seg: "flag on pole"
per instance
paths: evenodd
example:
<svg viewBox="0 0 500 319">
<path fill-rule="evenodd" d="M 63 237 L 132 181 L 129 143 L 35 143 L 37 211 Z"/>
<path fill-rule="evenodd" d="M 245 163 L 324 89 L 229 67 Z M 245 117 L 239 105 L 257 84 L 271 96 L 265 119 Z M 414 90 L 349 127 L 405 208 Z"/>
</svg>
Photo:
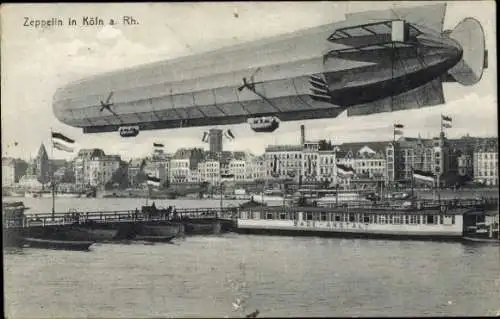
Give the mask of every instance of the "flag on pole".
<svg viewBox="0 0 500 319">
<path fill-rule="evenodd" d="M 150 185 L 157 187 L 161 186 L 160 185 L 160 178 L 154 176 L 148 175 L 147 176 L 147 184 Z"/>
<path fill-rule="evenodd" d="M 345 165 L 341 164 L 337 164 L 337 175 L 338 175 L 342 177 L 349 177 L 354 175 L 355 171 L 352 167 L 348 167 Z"/>
<path fill-rule="evenodd" d="M 452 118 L 448 116 L 442 115 L 442 127 L 445 128 L 451 128 L 452 126 Z"/>
<path fill-rule="evenodd" d="M 164 146 L 164 144 L 160 143 L 158 143 L 154 142 L 153 145 L 155 148 L 163 148 Z"/>
<path fill-rule="evenodd" d="M 404 125 L 400 124 L 394 124 L 394 128 L 396 129 L 400 129 L 404 128 Z"/>
<path fill-rule="evenodd" d="M 53 147 L 59 150 L 69 152 L 73 152 L 75 140 L 72 139 L 58 132 L 52 132 L 51 136 L 52 138 Z"/>
<path fill-rule="evenodd" d="M 399 130 L 394 130 L 394 135 L 403 135 L 403 131 Z"/>
<path fill-rule="evenodd" d="M 207 132 L 205 132 L 203 133 L 202 142 L 207 143 L 208 143 L 208 141 L 209 133 Z"/>
<path fill-rule="evenodd" d="M 233 140 L 235 137 L 231 130 L 228 129 L 228 130 L 224 132 L 224 136 L 229 140 Z"/>
<path fill-rule="evenodd" d="M 435 179 L 435 175 L 431 172 L 427 172 L 419 170 L 414 170 L 413 173 L 413 177 L 414 179 L 422 182 L 435 183 L 436 177 Z"/>
<path fill-rule="evenodd" d="M 143 159 L 141 162 L 139 170 L 142 171 L 143 171 L 146 165 L 146 160 Z"/>
</svg>

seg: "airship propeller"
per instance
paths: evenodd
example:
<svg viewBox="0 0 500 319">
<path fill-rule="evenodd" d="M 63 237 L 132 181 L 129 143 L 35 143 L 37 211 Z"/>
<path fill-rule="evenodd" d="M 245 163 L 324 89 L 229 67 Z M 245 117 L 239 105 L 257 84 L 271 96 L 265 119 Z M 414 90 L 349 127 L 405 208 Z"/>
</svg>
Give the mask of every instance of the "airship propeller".
<svg viewBox="0 0 500 319">
<path fill-rule="evenodd" d="M 100 100 L 101 106 L 100 112 L 103 112 L 104 109 L 106 109 L 114 115 L 118 117 L 118 116 L 111 108 L 114 104 L 110 102 L 111 99 L 113 95 L 113 91 L 112 93 L 111 91 L 108 97 L 104 103 L 101 99 L 101 102 Z"/>
<path fill-rule="evenodd" d="M 250 77 L 250 83 L 245 76 L 242 80 L 243 80 L 243 85 L 238 88 L 238 91 L 241 92 L 244 88 L 248 88 L 250 90 L 255 92 L 255 86 L 254 77 L 257 72 L 260 71 L 260 68 L 257 68 L 252 74 Z"/>
</svg>

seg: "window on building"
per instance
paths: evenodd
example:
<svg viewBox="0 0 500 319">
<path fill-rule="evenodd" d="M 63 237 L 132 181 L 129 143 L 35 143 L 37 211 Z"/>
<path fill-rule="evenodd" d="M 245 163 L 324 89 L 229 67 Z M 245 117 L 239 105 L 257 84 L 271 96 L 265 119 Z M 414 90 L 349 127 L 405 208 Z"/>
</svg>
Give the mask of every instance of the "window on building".
<svg viewBox="0 0 500 319">
<path fill-rule="evenodd" d="M 419 222 L 420 216 L 415 215 L 411 215 L 410 218 L 410 224 L 418 224 Z"/>
<path fill-rule="evenodd" d="M 349 222 L 355 222 L 355 214 L 351 213 L 349 213 Z"/>
<path fill-rule="evenodd" d="M 327 213 L 325 212 L 321 212 L 320 216 L 320 220 L 322 221 L 326 221 L 327 219 Z"/>
<path fill-rule="evenodd" d="M 394 215 L 393 218 L 393 223 L 396 224 L 400 224 L 401 218 L 400 220 L 400 215 Z"/>
<path fill-rule="evenodd" d="M 384 215 L 379 215 L 378 218 L 380 224 L 386 224 L 386 216 Z"/>
<path fill-rule="evenodd" d="M 425 219 L 426 220 L 426 224 L 434 224 L 434 216 L 432 215 L 427 215 Z"/>
<path fill-rule="evenodd" d="M 370 216 L 365 214 L 364 216 L 363 214 L 363 223 L 370 223 Z"/>
</svg>

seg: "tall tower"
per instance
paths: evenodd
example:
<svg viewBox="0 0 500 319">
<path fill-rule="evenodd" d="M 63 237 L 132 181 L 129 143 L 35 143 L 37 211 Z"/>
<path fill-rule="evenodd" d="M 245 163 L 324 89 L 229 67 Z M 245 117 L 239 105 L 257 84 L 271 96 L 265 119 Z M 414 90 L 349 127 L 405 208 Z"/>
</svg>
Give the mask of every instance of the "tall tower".
<svg viewBox="0 0 500 319">
<path fill-rule="evenodd" d="M 222 146 L 223 131 L 220 129 L 210 129 L 208 139 L 209 137 L 209 149 L 211 153 L 221 153 L 223 149 Z"/>
<path fill-rule="evenodd" d="M 305 143 L 305 127 L 306 126 L 302 125 L 300 127 L 300 134 L 301 132 L 300 141 L 302 147 L 303 147 Z"/>
<path fill-rule="evenodd" d="M 45 184 L 49 182 L 50 178 L 50 163 L 46 149 L 43 143 L 42 143 L 38 151 L 36 158 L 35 158 L 33 163 L 34 171 L 36 175 L 38 180 L 43 184 Z"/>
</svg>

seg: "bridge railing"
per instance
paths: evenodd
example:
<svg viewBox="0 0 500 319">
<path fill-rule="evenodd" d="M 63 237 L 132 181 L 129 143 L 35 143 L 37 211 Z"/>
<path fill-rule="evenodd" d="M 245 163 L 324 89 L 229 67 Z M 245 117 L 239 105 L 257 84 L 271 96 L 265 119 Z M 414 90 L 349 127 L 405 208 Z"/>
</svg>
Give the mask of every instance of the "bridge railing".
<svg viewBox="0 0 500 319">
<path fill-rule="evenodd" d="M 136 210 L 98 211 L 84 211 L 78 212 L 76 211 L 52 213 L 37 213 L 25 214 L 23 218 L 10 218 L 4 219 L 4 228 L 21 227 L 29 227 L 57 225 L 68 225 L 76 223 L 94 222 L 99 223 L 124 222 L 147 221 L 166 221 L 190 218 L 205 218 L 209 219 L 216 218 L 231 218 L 234 214 L 234 209 L 228 208 L 196 208 L 192 209 L 188 208 L 183 208 L 170 211 L 163 209 L 159 209 L 147 212 Z"/>
</svg>

